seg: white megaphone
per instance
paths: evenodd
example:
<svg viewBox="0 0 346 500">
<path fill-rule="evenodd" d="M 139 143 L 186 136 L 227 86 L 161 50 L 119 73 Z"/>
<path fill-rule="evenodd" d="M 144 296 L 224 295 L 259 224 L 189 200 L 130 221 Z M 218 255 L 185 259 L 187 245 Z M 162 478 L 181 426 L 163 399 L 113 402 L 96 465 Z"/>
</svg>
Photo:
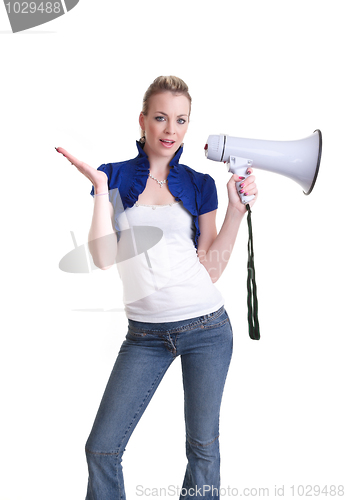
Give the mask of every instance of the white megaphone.
<svg viewBox="0 0 346 500">
<path fill-rule="evenodd" d="M 306 195 L 310 194 L 316 182 L 322 153 L 322 136 L 321 131 L 317 129 L 311 136 L 300 140 L 288 141 L 277 141 L 261 140 L 232 137 L 224 134 L 216 135 L 210 135 L 205 146 L 205 153 L 207 158 L 216 161 L 227 163 L 228 171 L 243 177 L 248 177 L 247 169 L 251 167 L 273 172 L 290 178 L 298 183 L 303 189 Z M 239 192 L 241 182 L 236 183 L 239 196 L 245 205 L 255 197 L 253 196 L 245 196 Z"/>
</svg>

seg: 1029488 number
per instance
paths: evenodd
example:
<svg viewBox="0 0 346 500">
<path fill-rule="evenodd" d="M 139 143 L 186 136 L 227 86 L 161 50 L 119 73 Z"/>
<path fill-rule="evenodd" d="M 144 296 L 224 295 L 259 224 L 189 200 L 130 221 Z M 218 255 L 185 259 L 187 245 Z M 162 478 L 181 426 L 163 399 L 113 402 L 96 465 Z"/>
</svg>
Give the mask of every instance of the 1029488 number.
<svg viewBox="0 0 346 500">
<path fill-rule="evenodd" d="M 328 496 L 344 496 L 344 485 L 337 485 L 339 486 L 334 485 L 324 486 L 322 487 L 318 485 L 298 485 L 296 486 L 294 485 L 290 487 L 292 496 Z"/>
<path fill-rule="evenodd" d="M 61 9 L 61 5 L 60 2 L 42 2 L 38 5 L 34 2 L 15 2 L 12 6 L 12 12 L 11 11 L 11 3 L 5 4 L 7 8 L 8 13 L 15 13 L 15 14 L 22 13 L 22 14 L 29 13 L 34 13 L 38 12 L 50 14 L 48 13 L 60 13 Z"/>
</svg>

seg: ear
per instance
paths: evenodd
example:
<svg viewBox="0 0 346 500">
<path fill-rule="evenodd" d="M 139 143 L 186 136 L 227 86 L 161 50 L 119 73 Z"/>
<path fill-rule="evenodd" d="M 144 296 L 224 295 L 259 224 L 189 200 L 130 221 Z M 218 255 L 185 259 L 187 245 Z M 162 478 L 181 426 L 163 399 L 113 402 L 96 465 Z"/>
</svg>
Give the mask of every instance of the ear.
<svg viewBox="0 0 346 500">
<path fill-rule="evenodd" d="M 139 116 L 139 123 L 142 130 L 145 130 L 144 121 L 144 116 L 142 111 Z"/>
</svg>

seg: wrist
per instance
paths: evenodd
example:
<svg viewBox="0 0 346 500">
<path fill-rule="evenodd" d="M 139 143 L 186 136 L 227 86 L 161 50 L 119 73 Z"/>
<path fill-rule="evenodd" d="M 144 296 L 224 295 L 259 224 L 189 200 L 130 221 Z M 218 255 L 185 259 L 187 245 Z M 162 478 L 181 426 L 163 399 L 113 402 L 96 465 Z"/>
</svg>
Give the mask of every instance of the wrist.
<svg viewBox="0 0 346 500">
<path fill-rule="evenodd" d="M 226 217 L 229 217 L 233 219 L 237 219 L 240 221 L 242 220 L 247 210 L 246 209 L 245 205 L 242 205 L 240 209 L 237 208 L 233 205 L 229 203 L 227 209 L 226 213 Z"/>
<path fill-rule="evenodd" d="M 102 184 L 94 186 L 94 194 L 98 194 L 107 193 L 108 191 L 108 184 L 106 183 L 104 184 Z"/>
</svg>

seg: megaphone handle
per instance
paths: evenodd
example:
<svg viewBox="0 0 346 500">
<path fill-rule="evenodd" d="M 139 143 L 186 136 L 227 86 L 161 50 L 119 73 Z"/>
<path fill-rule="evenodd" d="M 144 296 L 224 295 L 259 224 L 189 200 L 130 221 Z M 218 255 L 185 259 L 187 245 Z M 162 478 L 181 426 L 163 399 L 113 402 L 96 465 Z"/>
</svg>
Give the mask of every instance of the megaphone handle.
<svg viewBox="0 0 346 500">
<path fill-rule="evenodd" d="M 239 192 L 243 189 L 240 187 L 240 183 L 241 185 L 243 181 L 238 181 L 240 182 L 236 182 L 236 186 L 238 193 L 239 196 L 243 204 L 246 205 L 256 196 L 253 195 L 245 196 L 245 194 Z M 250 175 L 241 175 L 245 178 L 249 176 Z M 240 175 L 241 174 L 238 174 L 236 175 Z"/>
<path fill-rule="evenodd" d="M 252 174 L 247 174 L 248 168 L 252 166 L 252 161 L 250 160 L 237 157 L 231 157 L 228 163 L 227 162 L 228 171 L 230 171 L 234 174 L 236 174 L 241 177 L 247 178 Z M 240 192 L 242 189 L 240 185 L 244 181 L 236 182 L 236 186 L 238 194 L 241 200 L 244 205 L 248 204 L 253 198 L 254 200 L 254 195 L 247 196 L 243 193 Z"/>
</svg>

